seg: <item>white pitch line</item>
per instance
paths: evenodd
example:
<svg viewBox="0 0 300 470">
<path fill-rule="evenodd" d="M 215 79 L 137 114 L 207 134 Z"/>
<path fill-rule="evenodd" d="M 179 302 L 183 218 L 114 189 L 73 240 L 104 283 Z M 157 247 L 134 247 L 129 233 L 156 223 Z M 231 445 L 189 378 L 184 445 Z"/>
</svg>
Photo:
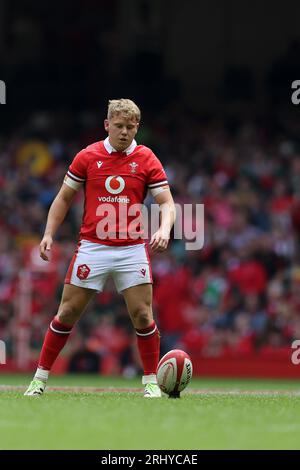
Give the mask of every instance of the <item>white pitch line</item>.
<svg viewBox="0 0 300 470">
<path fill-rule="evenodd" d="M 268 397 L 275 396 L 289 396 L 300 397 L 300 390 L 261 390 L 219 389 L 195 389 L 191 388 L 184 391 L 183 394 L 190 395 L 212 395 L 229 396 L 264 396 Z M 60 392 L 85 393 L 140 393 L 143 389 L 139 388 L 111 387 L 99 387 L 77 386 L 51 386 L 46 388 L 48 392 L 62 391 Z M 25 390 L 27 386 L 17 385 L 0 385 L 0 392 Z"/>
</svg>

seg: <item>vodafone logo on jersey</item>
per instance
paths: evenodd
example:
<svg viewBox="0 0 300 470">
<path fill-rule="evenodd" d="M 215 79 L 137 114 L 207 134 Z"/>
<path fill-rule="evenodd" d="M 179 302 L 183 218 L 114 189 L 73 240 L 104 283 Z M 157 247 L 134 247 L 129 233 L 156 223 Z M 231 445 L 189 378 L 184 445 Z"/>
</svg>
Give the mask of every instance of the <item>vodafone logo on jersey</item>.
<svg viewBox="0 0 300 470">
<path fill-rule="evenodd" d="M 118 194 L 122 192 L 125 186 L 125 182 L 123 178 L 120 176 L 110 176 L 106 179 L 105 183 L 105 187 L 108 192 L 112 194 Z"/>
</svg>

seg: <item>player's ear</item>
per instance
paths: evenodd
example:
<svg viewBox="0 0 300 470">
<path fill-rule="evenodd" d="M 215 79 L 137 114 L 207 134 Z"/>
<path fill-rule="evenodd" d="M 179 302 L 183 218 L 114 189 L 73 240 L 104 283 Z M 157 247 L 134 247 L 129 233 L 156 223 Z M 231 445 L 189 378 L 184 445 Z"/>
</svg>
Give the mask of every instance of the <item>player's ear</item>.
<svg viewBox="0 0 300 470">
<path fill-rule="evenodd" d="M 136 125 L 136 134 L 138 132 L 139 126 L 139 121 Z"/>
<path fill-rule="evenodd" d="M 106 119 L 104 121 L 104 127 L 107 132 L 108 132 L 109 128 L 109 121 L 110 120 Z"/>
</svg>

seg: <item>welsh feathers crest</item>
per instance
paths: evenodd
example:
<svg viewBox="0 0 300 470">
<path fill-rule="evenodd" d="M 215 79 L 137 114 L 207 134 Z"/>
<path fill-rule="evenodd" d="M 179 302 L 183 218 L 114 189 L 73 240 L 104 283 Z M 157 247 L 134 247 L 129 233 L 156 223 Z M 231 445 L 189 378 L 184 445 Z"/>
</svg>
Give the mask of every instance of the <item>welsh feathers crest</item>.
<svg viewBox="0 0 300 470">
<path fill-rule="evenodd" d="M 131 173 L 136 173 L 136 168 L 137 170 L 138 164 L 135 162 L 133 162 L 129 164 L 131 168 Z"/>
</svg>

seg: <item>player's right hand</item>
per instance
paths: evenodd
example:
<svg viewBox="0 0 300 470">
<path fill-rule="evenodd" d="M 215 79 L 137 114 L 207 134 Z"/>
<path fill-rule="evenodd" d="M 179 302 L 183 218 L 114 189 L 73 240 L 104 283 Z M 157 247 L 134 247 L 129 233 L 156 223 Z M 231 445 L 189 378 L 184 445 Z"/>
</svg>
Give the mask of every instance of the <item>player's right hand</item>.
<svg viewBox="0 0 300 470">
<path fill-rule="evenodd" d="M 51 248 L 53 241 L 53 240 L 51 236 L 47 235 L 48 236 L 44 236 L 40 244 L 40 256 L 43 260 L 48 261 L 51 259 L 49 257 Z"/>
</svg>

